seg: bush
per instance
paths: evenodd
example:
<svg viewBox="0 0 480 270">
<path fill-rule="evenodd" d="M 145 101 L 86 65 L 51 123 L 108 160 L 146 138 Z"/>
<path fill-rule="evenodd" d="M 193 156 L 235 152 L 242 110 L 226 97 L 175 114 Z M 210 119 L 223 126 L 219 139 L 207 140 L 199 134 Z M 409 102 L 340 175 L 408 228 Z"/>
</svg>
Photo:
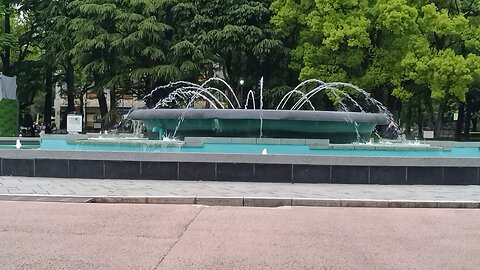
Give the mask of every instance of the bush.
<svg viewBox="0 0 480 270">
<path fill-rule="evenodd" d="M 17 136 L 18 126 L 18 105 L 17 100 L 5 99 L 0 99 L 0 137 L 12 137 Z"/>
</svg>

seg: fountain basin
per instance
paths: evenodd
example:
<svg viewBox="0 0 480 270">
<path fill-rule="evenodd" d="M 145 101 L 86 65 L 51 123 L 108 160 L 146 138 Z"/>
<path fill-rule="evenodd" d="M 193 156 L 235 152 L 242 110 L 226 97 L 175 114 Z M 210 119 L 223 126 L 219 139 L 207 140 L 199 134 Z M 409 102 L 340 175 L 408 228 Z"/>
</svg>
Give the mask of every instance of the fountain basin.
<svg viewBox="0 0 480 270">
<path fill-rule="evenodd" d="M 160 138 L 164 135 L 174 135 L 181 139 L 185 137 L 259 137 L 261 132 L 263 138 L 293 138 L 328 139 L 333 143 L 347 143 L 360 140 L 368 140 L 374 128 L 378 125 L 384 125 L 390 123 L 388 118 L 385 114 L 369 113 L 322 111 L 272 110 L 217 109 L 143 109 L 132 112 L 129 116 L 130 120 L 142 120 L 150 133 L 160 132 L 155 137 Z"/>
<path fill-rule="evenodd" d="M 214 138 L 187 137 L 184 142 L 171 141 L 148 140 L 141 138 L 91 138 L 92 135 L 42 135 L 40 149 L 14 149 L 15 140 L 7 141 L 11 149 L 2 149 L 0 139 L 0 176 L 64 177 L 69 178 L 169 180 L 182 180 L 311 183 L 399 184 L 447 184 L 480 185 L 480 142 L 471 142 L 428 141 L 422 144 L 394 141 L 383 141 L 378 144 L 331 144 L 326 140 L 308 139 L 248 138 Z M 264 149 L 268 149 L 268 155 L 261 154 Z"/>
</svg>

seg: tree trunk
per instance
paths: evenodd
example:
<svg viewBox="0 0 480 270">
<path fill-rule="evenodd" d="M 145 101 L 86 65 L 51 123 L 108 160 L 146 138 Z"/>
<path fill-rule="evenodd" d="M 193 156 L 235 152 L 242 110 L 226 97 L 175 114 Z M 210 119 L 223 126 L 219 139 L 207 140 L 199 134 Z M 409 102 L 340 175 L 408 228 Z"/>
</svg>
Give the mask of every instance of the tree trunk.
<svg viewBox="0 0 480 270">
<path fill-rule="evenodd" d="M 172 5 L 170 4 L 168 4 L 164 6 L 165 17 L 165 21 L 166 25 L 174 25 L 175 12 L 172 12 Z M 166 40 L 170 40 L 169 41 L 173 40 L 174 32 L 175 31 L 166 31 L 165 36 Z"/>
<path fill-rule="evenodd" d="M 82 117 L 82 130 L 85 131 L 86 131 L 86 116 L 84 110 L 84 93 L 81 93 L 80 97 L 79 110 L 80 114 Z"/>
<path fill-rule="evenodd" d="M 465 103 L 463 102 L 461 102 L 459 106 L 458 113 L 458 118 L 456 124 L 455 136 L 455 140 L 460 141 L 462 138 L 462 134 L 463 124 L 465 117 Z"/>
<path fill-rule="evenodd" d="M 437 114 L 436 121 L 435 133 L 438 138 L 441 134 L 442 129 L 443 125 L 443 118 L 445 109 L 447 105 L 448 98 L 447 95 L 446 95 L 440 106 Z"/>
<path fill-rule="evenodd" d="M 11 64 L 10 60 L 11 56 L 11 50 L 10 45 L 7 45 L 3 48 L 4 52 L 2 59 L 3 65 L 3 74 L 8 76 L 12 76 Z M 11 34 L 11 26 L 9 9 L 9 5 L 5 4 L 6 11 L 4 15 L 4 33 L 7 34 Z"/>
<path fill-rule="evenodd" d="M 144 86 L 143 95 L 140 97 L 144 98 L 146 95 L 150 94 L 153 89 L 154 88 L 152 84 L 152 80 L 150 76 L 149 76 L 144 79 Z"/>
<path fill-rule="evenodd" d="M 417 120 L 418 134 L 418 138 L 423 138 L 423 119 L 422 106 L 421 99 L 418 99 L 417 114 Z"/>
<path fill-rule="evenodd" d="M 44 118 L 45 132 L 46 134 L 50 134 L 52 130 L 51 123 L 52 112 L 53 90 L 53 70 L 51 66 L 47 64 L 45 71 L 45 90 L 46 96 L 45 94 L 44 113 Z"/>
<path fill-rule="evenodd" d="M 101 118 L 102 116 L 102 131 L 104 128 L 105 130 L 106 120 L 105 118 L 108 113 L 108 109 L 107 102 L 104 91 L 102 90 L 98 93 L 97 94 L 97 98 L 99 103 Z"/>
<path fill-rule="evenodd" d="M 427 114 L 427 125 L 429 130 L 434 130 L 435 126 L 434 125 L 434 116 L 432 100 L 428 95 L 424 100 L 426 108 Z"/>
<path fill-rule="evenodd" d="M 395 106 L 396 115 L 395 116 L 396 121 L 400 122 L 398 123 L 400 124 L 402 112 L 403 107 L 403 103 L 400 99 L 396 99 Z"/>
<path fill-rule="evenodd" d="M 117 122 L 118 121 L 117 116 L 117 94 L 115 89 L 111 89 L 113 90 L 110 90 L 110 111 L 108 124 L 108 128 L 110 128 L 114 126 Z"/>
<path fill-rule="evenodd" d="M 66 66 L 66 74 L 65 79 L 67 86 L 67 115 L 70 113 L 75 111 L 74 96 L 74 69 L 73 64 L 69 60 Z"/>
<path fill-rule="evenodd" d="M 407 112 L 406 121 L 405 134 L 406 136 L 410 136 L 411 132 L 411 128 L 412 112 L 412 101 L 409 101 L 407 105 Z"/>
<path fill-rule="evenodd" d="M 106 99 L 104 91 L 103 90 L 98 93 L 97 92 L 97 97 L 99 104 L 100 109 L 100 113 L 102 118 L 106 116 L 108 112 L 107 100 Z"/>
<path fill-rule="evenodd" d="M 464 134 L 464 138 L 466 141 L 470 140 L 470 132 L 472 117 L 472 98 L 470 93 L 468 92 L 467 91 L 466 100 L 466 108 L 465 123 Z"/>
<path fill-rule="evenodd" d="M 389 98 L 391 96 L 387 88 L 386 87 L 382 87 L 381 90 L 382 94 L 383 104 L 385 104 L 386 108 L 387 106 L 389 110 L 392 110 L 392 106 L 390 105 Z"/>
<path fill-rule="evenodd" d="M 112 89 L 111 91 L 110 89 L 110 111 L 115 111 L 117 107 L 117 101 L 116 90 Z"/>
</svg>

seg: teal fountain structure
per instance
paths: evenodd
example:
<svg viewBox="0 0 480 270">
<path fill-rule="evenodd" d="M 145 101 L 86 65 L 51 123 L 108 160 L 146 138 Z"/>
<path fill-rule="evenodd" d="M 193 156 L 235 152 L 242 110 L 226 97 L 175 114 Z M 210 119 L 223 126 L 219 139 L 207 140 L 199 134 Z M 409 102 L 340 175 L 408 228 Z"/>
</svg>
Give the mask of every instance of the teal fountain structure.
<svg viewBox="0 0 480 270">
<path fill-rule="evenodd" d="M 275 109 L 263 109 L 263 78 L 260 83 L 260 108 L 247 109 L 247 104 L 255 105 L 254 91 L 249 92 L 244 106 L 242 107 L 232 88 L 224 81 L 218 78 L 212 78 L 201 85 L 185 82 L 176 82 L 156 89 L 145 98 L 151 97 L 155 92 L 161 89 L 175 89 L 170 95 L 156 103 L 152 108 L 135 110 L 129 114 L 128 119 L 143 121 L 149 133 L 149 138 L 160 139 L 170 136 L 179 139 L 189 137 L 281 138 L 327 139 L 332 143 L 339 143 L 364 142 L 369 140 L 376 126 L 389 124 L 392 120 L 391 115 L 385 107 L 363 90 L 351 84 L 343 83 L 327 83 L 317 80 L 307 80 L 285 95 L 281 101 Z M 334 98 L 340 111 L 318 111 L 310 100 L 319 93 L 325 93 Z M 378 111 L 370 114 L 363 109 L 352 95 L 352 91 L 358 94 Z M 194 103 L 199 100 L 203 100 L 210 108 L 194 108 Z M 226 86 L 226 91 L 208 85 L 214 83 Z M 186 104 L 184 108 L 167 108 L 173 104 Z M 306 92 L 299 91 L 309 86 L 310 90 Z M 293 104 L 289 109 L 284 108 L 289 104 Z M 352 106 L 355 112 L 349 111 Z"/>
<path fill-rule="evenodd" d="M 371 136 L 377 136 L 375 126 L 391 124 L 392 116 L 385 107 L 360 88 L 346 83 L 330 83 L 314 80 L 304 82 L 285 95 L 276 107 L 265 109 L 263 105 L 263 83 L 258 87 L 260 96 L 250 91 L 242 105 L 235 95 L 233 89 L 221 79 L 211 79 L 200 85 L 187 82 L 176 82 L 155 89 L 146 98 L 149 108 L 132 111 L 124 121 L 124 129 L 118 129 L 99 135 L 86 134 L 42 135 L 39 148 L 31 149 L 24 147 L 15 149 L 15 142 L 9 139 L 4 150 L 0 139 L 0 175 L 11 176 L 53 177 L 99 179 L 118 179 L 223 181 L 301 183 L 428 185 L 480 185 L 480 142 L 472 142 L 381 140 L 374 142 L 370 141 Z M 321 111 L 317 101 L 326 102 L 326 95 L 338 111 Z M 159 93 L 171 93 L 154 103 Z M 120 132 L 132 128 L 134 134 Z M 145 138 L 144 127 L 148 130 L 149 138 Z M 20 138 L 25 146 L 25 138 Z"/>
<path fill-rule="evenodd" d="M 144 109 L 133 112 L 130 116 L 131 120 L 142 120 L 150 134 L 160 139 L 166 134 L 175 134 L 175 137 L 182 139 L 186 137 L 227 137 L 254 138 L 260 136 L 260 128 L 263 138 L 294 138 L 317 139 L 327 139 L 333 143 L 348 143 L 356 141 L 368 141 L 375 127 L 389 123 L 388 119 L 384 114 L 349 112 L 312 111 L 291 111 L 263 110 L 260 114 L 258 110 L 231 109 Z"/>
</svg>

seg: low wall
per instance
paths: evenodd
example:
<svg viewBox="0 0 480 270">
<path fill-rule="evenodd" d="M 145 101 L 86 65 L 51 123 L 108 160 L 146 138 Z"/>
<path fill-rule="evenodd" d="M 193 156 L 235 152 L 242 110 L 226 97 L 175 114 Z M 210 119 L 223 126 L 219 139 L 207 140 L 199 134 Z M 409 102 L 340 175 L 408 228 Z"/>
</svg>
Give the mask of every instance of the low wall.
<svg viewBox="0 0 480 270">
<path fill-rule="evenodd" d="M 122 179 L 188 180 L 262 182 L 303 183 L 381 184 L 466 185 L 480 185 L 480 158 L 400 157 L 347 157 L 333 156 L 279 155 L 223 154 L 114 152 L 80 151 L 1 150 L 0 155 L 0 176 L 17 176 L 75 178 Z"/>
</svg>

